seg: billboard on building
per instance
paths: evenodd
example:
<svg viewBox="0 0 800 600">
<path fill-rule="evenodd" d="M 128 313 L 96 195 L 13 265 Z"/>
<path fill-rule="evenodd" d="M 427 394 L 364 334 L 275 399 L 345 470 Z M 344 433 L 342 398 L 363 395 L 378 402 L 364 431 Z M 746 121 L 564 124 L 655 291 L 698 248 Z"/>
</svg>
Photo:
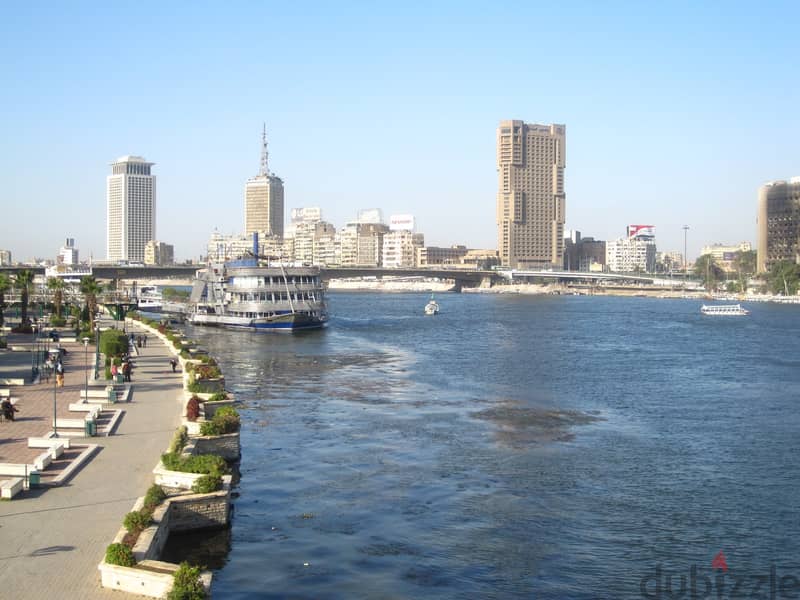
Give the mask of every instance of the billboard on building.
<svg viewBox="0 0 800 600">
<path fill-rule="evenodd" d="M 291 210 L 290 217 L 292 223 L 307 222 L 317 222 L 322 220 L 322 211 L 320 207 L 306 207 L 302 208 L 294 208 Z"/>
<path fill-rule="evenodd" d="M 632 238 L 646 240 L 653 240 L 655 237 L 655 227 L 652 225 L 627 225 L 627 235 L 630 240 Z"/>
<path fill-rule="evenodd" d="M 723 252 L 723 255 L 722 260 L 727 261 L 734 261 L 736 258 L 738 253 L 736 252 Z"/>
<path fill-rule="evenodd" d="M 407 214 L 403 214 L 399 215 L 394 215 L 390 216 L 389 229 L 392 231 L 413 231 L 415 227 L 415 221 L 413 215 Z"/>
<path fill-rule="evenodd" d="M 381 210 L 377 208 L 371 209 L 365 209 L 358 211 L 358 215 L 357 219 L 358 223 L 371 223 L 369 224 L 383 223 Z"/>
</svg>

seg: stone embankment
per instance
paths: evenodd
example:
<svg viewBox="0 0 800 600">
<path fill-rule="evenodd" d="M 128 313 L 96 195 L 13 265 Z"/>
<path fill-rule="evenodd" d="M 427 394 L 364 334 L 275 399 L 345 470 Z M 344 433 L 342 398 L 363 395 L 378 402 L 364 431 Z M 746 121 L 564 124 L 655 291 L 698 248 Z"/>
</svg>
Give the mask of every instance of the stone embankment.
<svg viewBox="0 0 800 600">
<path fill-rule="evenodd" d="M 213 373 L 215 381 L 225 381 L 219 375 L 215 361 L 197 350 L 178 333 L 144 320 L 136 325 L 146 329 L 170 348 L 181 367 L 183 378 L 182 424 L 176 432 L 170 447 L 153 470 L 153 490 L 167 496 L 154 506 L 148 506 L 146 496 L 138 499 L 107 551 L 106 558 L 98 567 L 103 587 L 156 598 L 164 598 L 172 589 L 180 566 L 158 560 L 171 533 L 219 528 L 229 526 L 231 510 L 231 475 L 220 475 L 223 461 L 239 460 L 240 454 L 238 414 L 232 407 L 234 400 L 225 391 L 214 394 L 189 391 L 202 383 L 201 376 Z M 128 525 L 130 514 L 143 514 L 147 525 L 134 532 Z M 198 578 L 206 592 L 210 594 L 211 572 L 201 571 Z M 235 419 L 235 432 L 220 430 L 229 424 Z M 118 560 L 119 553 L 128 558 Z"/>
</svg>

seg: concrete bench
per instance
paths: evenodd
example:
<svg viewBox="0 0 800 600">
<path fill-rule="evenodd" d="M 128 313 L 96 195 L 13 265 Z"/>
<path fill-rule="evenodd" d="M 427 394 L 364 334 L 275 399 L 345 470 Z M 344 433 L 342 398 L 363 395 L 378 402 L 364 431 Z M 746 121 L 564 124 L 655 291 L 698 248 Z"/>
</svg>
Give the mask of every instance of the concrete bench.
<svg viewBox="0 0 800 600">
<path fill-rule="evenodd" d="M 10 396 L 11 390 L 10 392 L 10 388 L 0 388 L 0 398 Z"/>
<path fill-rule="evenodd" d="M 15 386 L 24 386 L 24 378 L 0 378 L 0 385 Z M 30 350 L 25 349 L 26 352 Z"/>
<path fill-rule="evenodd" d="M 84 418 L 59 418 L 54 421 L 53 425 L 60 429 L 76 429 L 85 430 L 85 421 L 90 420 L 89 416 Z"/>
<path fill-rule="evenodd" d="M 88 391 L 83 389 L 80 392 L 80 396 L 82 399 L 93 398 L 107 398 L 108 394 L 104 388 L 102 389 L 89 389 Z"/>
<path fill-rule="evenodd" d="M 5 481 L 0 484 L 0 498 L 5 499 L 12 499 L 17 494 L 23 490 L 24 480 L 22 477 L 14 477 Z"/>
<path fill-rule="evenodd" d="M 28 448 L 50 448 L 60 446 L 64 449 L 70 449 L 71 445 L 70 438 L 53 438 L 31 437 L 28 440 Z"/>
<path fill-rule="evenodd" d="M 34 458 L 33 465 L 34 469 L 38 471 L 42 471 L 46 469 L 51 463 L 54 459 L 61 455 L 59 454 L 54 457 L 51 453 L 51 449 Z M 63 453 L 63 446 L 60 450 L 61 453 Z"/>
<path fill-rule="evenodd" d="M 43 446 L 32 446 L 29 439 L 28 447 L 42 447 L 47 448 L 47 452 L 44 454 L 49 454 L 50 458 L 54 460 L 61 456 L 64 452 L 65 446 L 64 442 L 60 440 L 58 442 L 51 445 Z"/>
<path fill-rule="evenodd" d="M 29 475 L 31 472 L 36 470 L 31 464 L 11 463 L 0 463 L 0 476 L 13 476 L 24 477 Z"/>
<path fill-rule="evenodd" d="M 74 412 L 87 412 L 87 417 L 89 416 L 96 420 L 103 408 L 101 404 L 79 403 L 69 404 L 69 411 Z"/>
</svg>

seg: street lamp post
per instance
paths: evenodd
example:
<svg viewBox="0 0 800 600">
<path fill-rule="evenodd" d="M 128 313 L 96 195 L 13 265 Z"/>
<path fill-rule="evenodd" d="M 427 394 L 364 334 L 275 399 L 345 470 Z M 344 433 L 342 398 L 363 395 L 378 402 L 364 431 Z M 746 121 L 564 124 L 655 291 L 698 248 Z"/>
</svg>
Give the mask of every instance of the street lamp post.
<svg viewBox="0 0 800 600">
<path fill-rule="evenodd" d="M 57 427 L 57 384 L 58 380 L 57 371 L 57 360 L 55 360 L 53 370 L 54 389 L 53 404 L 53 437 L 58 438 Z"/>
<path fill-rule="evenodd" d="M 688 270 L 687 242 L 687 233 L 689 229 L 688 224 L 683 226 L 684 234 L 684 288 L 685 288 Z"/>
<path fill-rule="evenodd" d="M 88 344 L 90 340 L 88 337 L 83 337 L 82 340 L 85 350 L 85 359 L 84 363 L 85 373 L 85 400 L 88 401 Z"/>
</svg>

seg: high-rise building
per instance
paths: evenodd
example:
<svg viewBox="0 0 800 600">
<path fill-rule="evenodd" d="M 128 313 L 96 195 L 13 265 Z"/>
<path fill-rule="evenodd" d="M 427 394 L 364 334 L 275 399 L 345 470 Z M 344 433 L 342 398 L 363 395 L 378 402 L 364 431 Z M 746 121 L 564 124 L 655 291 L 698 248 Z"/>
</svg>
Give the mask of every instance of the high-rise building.
<svg viewBox="0 0 800 600">
<path fill-rule="evenodd" d="M 565 218 L 564 170 L 565 166 L 565 125 L 552 125 L 529 124 L 519 120 L 500 121 L 497 134 L 498 195 L 496 203 L 500 264 L 520 269 L 561 268 L 564 245 L 563 235 Z"/>
<path fill-rule="evenodd" d="M 66 238 L 64 246 L 60 247 L 59 254 L 56 259 L 57 264 L 72 265 L 77 265 L 79 262 L 79 252 L 77 246 L 76 248 L 74 238 Z"/>
<path fill-rule="evenodd" d="M 155 240 L 151 240 L 146 243 L 144 262 L 145 265 L 157 265 L 161 266 L 174 264 L 174 246 L 166 243 Z"/>
<path fill-rule="evenodd" d="M 245 217 L 244 232 L 246 236 L 256 232 L 263 236 L 273 236 L 277 238 L 282 238 L 284 234 L 284 191 L 283 182 L 279 177 L 269 174 L 266 129 L 265 126 L 262 135 L 262 147 L 260 167 L 258 175 L 247 180 L 245 188 Z"/>
<path fill-rule="evenodd" d="M 156 237 L 156 177 L 151 174 L 151 168 L 155 163 L 146 162 L 142 157 L 129 155 L 120 158 L 112 164 L 112 174 L 107 177 L 107 259 L 113 261 L 122 261 L 143 262 L 145 244 Z"/>
<path fill-rule="evenodd" d="M 800 264 L 800 177 L 795 177 L 788 181 L 775 181 L 766 184 L 759 189 L 757 224 L 758 228 L 757 255 L 757 271 L 762 272 L 770 270 L 773 265 L 781 261 L 790 261 Z"/>
</svg>

